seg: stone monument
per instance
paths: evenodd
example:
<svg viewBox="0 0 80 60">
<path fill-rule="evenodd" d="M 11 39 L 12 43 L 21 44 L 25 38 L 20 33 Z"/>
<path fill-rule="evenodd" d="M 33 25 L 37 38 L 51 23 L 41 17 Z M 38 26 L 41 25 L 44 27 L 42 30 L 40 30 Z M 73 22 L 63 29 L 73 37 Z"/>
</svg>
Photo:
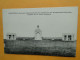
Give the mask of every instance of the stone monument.
<svg viewBox="0 0 80 60">
<path fill-rule="evenodd" d="M 35 29 L 35 40 L 42 40 L 42 32 L 39 27 L 39 25 L 37 25 L 37 29 Z"/>
</svg>

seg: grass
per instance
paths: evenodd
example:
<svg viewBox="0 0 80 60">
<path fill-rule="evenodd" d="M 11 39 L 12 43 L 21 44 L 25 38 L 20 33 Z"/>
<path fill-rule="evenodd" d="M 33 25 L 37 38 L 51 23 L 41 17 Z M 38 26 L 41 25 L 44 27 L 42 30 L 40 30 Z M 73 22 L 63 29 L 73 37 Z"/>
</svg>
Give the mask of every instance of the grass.
<svg viewBox="0 0 80 60">
<path fill-rule="evenodd" d="M 43 55 L 56 56 L 64 56 L 71 57 L 75 57 L 76 53 L 76 41 L 68 41 L 70 42 L 66 41 L 59 41 L 45 40 L 27 40 L 23 41 L 17 40 L 6 40 L 4 41 L 5 43 L 5 48 L 4 49 L 5 53 L 12 54 L 26 54 L 39 55 Z"/>
</svg>

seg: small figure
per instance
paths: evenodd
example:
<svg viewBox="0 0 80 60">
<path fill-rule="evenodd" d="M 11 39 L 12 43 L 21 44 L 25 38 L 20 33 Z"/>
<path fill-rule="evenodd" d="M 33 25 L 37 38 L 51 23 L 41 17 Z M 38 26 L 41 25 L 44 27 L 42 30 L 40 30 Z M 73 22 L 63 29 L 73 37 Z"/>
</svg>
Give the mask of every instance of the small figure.
<svg viewBox="0 0 80 60">
<path fill-rule="evenodd" d="M 68 40 L 71 40 L 72 36 L 70 35 L 68 35 Z"/>
<path fill-rule="evenodd" d="M 67 38 L 66 34 L 65 36 L 64 34 L 64 40 L 68 39 Z"/>
<path fill-rule="evenodd" d="M 11 39 L 11 35 L 9 35 L 9 39 Z"/>
</svg>

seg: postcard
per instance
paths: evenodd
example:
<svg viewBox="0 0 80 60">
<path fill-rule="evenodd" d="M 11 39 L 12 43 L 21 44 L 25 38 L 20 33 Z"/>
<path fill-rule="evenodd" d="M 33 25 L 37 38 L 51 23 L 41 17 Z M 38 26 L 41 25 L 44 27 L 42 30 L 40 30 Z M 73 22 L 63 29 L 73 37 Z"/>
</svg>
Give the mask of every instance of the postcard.
<svg viewBox="0 0 80 60">
<path fill-rule="evenodd" d="M 41 55 L 56 56 L 71 57 L 75 57 L 76 55 L 76 49 L 77 35 L 77 31 L 78 15 L 78 7 L 50 7 L 46 8 L 29 8 L 13 9 L 3 9 L 3 31 L 4 39 L 3 37 L 4 43 L 4 53 L 7 54 L 18 54 L 35 55 Z"/>
</svg>

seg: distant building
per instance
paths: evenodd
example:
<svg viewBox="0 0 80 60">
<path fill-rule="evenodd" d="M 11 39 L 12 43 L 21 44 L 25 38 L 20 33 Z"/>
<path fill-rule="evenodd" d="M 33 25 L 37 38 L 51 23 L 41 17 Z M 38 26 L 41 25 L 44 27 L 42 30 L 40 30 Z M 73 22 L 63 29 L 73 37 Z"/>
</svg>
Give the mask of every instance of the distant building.
<svg viewBox="0 0 80 60">
<path fill-rule="evenodd" d="M 74 41 L 74 34 L 70 34 L 66 33 L 62 35 L 62 37 L 63 41 Z"/>
<path fill-rule="evenodd" d="M 54 40 L 58 41 L 62 41 L 62 37 L 54 37 Z"/>
<path fill-rule="evenodd" d="M 43 40 L 54 40 L 54 37 L 42 37 Z"/>
<path fill-rule="evenodd" d="M 16 40 L 16 34 L 14 33 L 9 33 L 5 36 L 7 36 L 7 40 Z"/>
<path fill-rule="evenodd" d="M 34 37 L 17 37 L 16 40 L 34 40 Z"/>
</svg>

